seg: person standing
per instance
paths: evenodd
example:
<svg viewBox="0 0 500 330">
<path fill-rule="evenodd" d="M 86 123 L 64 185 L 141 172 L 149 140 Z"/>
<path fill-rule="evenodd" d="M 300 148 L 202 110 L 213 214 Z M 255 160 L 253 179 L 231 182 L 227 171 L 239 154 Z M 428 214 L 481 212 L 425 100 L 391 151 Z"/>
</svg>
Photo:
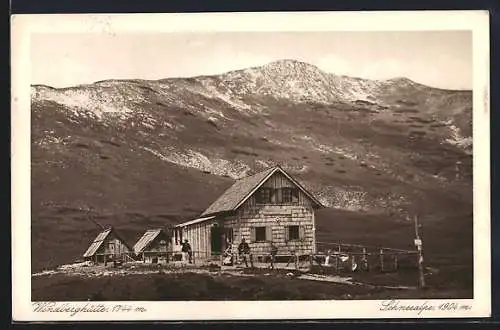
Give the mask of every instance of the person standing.
<svg viewBox="0 0 500 330">
<path fill-rule="evenodd" d="M 192 249 L 190 244 L 187 239 L 185 239 L 182 245 L 182 247 L 181 251 L 183 255 L 183 261 L 187 261 L 185 260 L 188 259 L 190 264 L 192 263 Z"/>
<path fill-rule="evenodd" d="M 326 254 L 324 266 L 329 266 L 331 257 L 332 251 L 329 249 Z"/>
<path fill-rule="evenodd" d="M 251 267 L 253 268 L 253 263 L 250 252 L 250 247 L 243 237 L 241 242 L 238 247 L 238 252 L 240 256 L 241 257 L 242 257 L 246 267 L 248 267 L 248 260 L 250 260 Z"/>
<path fill-rule="evenodd" d="M 278 251 L 278 248 L 272 241 L 271 246 L 271 254 L 270 252 L 271 260 L 271 269 L 274 269 L 274 265 L 276 260 L 276 256 Z"/>
</svg>

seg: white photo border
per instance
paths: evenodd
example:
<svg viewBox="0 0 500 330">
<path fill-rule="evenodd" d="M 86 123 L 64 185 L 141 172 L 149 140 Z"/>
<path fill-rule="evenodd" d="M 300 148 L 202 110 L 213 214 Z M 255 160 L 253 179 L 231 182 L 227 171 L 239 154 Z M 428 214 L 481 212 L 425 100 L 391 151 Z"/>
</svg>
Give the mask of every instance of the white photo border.
<svg viewBox="0 0 500 330">
<path fill-rule="evenodd" d="M 489 11 L 387 11 L 383 12 L 306 12 L 154 14 L 67 14 L 13 15 L 11 22 L 11 50 L 12 86 L 11 132 L 12 204 L 12 316 L 14 321 L 171 321 L 176 320 L 325 319 L 424 318 L 466 318 L 489 317 L 491 313 L 490 190 L 489 60 Z M 382 302 L 377 300 L 279 301 L 191 301 L 157 302 L 140 301 L 128 302 L 49 302 L 59 308 L 60 312 L 37 312 L 38 303 L 31 303 L 31 245 L 30 232 L 31 220 L 30 199 L 31 193 L 30 166 L 31 162 L 30 113 L 30 36 L 34 33 L 142 33 L 296 31 L 369 31 L 427 31 L 470 30 L 473 34 L 473 105 L 474 255 L 474 298 L 450 300 L 405 300 L 404 305 L 427 306 L 436 306 L 443 302 L 470 305 L 470 309 L 453 312 L 439 310 L 429 311 L 381 311 Z M 113 312 L 113 307 L 119 304 L 132 306 L 132 310 L 127 312 Z"/>
</svg>

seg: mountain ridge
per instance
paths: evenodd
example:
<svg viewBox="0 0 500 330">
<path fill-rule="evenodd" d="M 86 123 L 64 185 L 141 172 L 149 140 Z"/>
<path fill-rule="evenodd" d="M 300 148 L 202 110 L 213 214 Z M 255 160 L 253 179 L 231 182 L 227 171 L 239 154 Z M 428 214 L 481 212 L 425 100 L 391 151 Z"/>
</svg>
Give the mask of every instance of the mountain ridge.
<svg viewBox="0 0 500 330">
<path fill-rule="evenodd" d="M 283 64 L 298 64 L 302 66 L 314 68 L 328 75 L 345 78 L 375 82 L 406 81 L 408 83 L 421 85 L 429 88 L 447 91 L 459 91 L 470 92 L 472 89 L 454 89 L 432 86 L 417 82 L 405 76 L 397 76 L 385 79 L 374 79 L 342 74 L 337 74 L 333 72 L 322 70 L 319 66 L 302 61 L 293 59 L 283 59 L 279 60 L 275 60 L 262 65 L 256 65 L 240 69 L 234 69 L 212 74 L 195 75 L 185 76 L 173 76 L 164 78 L 154 79 L 128 78 L 117 79 L 113 78 L 100 80 L 92 82 L 66 86 L 57 87 L 42 83 L 35 84 L 31 84 L 32 87 L 45 87 L 53 89 L 64 89 L 89 86 L 94 84 L 114 82 L 118 83 L 131 81 L 140 82 L 144 82 L 151 81 L 155 82 L 173 79 L 199 78 L 208 77 L 219 76 L 247 70 L 259 70 L 268 67 L 279 66 Z"/>
</svg>

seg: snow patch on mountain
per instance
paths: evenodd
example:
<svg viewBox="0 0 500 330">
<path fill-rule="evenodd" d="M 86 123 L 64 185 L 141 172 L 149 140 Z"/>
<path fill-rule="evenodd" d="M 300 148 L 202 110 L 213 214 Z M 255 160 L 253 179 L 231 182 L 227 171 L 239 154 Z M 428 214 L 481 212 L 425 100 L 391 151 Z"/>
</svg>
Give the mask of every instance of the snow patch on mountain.
<svg viewBox="0 0 500 330">
<path fill-rule="evenodd" d="M 370 194 L 361 187 L 337 187 L 327 186 L 316 190 L 315 194 L 323 205 L 342 210 L 364 212 L 364 211 L 377 210 L 381 211 L 389 209 L 401 209 L 402 206 L 408 204 L 408 199 L 406 196 L 390 192 Z"/>
<path fill-rule="evenodd" d="M 337 187 L 326 187 L 321 191 L 317 192 L 318 198 L 323 205 L 330 207 L 344 210 L 355 211 L 361 211 L 366 209 L 367 204 L 367 193 L 363 191 L 358 191 L 354 189 L 350 190 Z"/>
<path fill-rule="evenodd" d="M 143 147 L 141 148 L 153 154 L 163 160 L 169 162 L 182 166 L 197 169 L 204 172 L 208 172 L 215 175 L 232 177 L 234 179 L 239 179 L 245 177 L 250 170 L 250 167 L 242 162 L 238 161 L 231 161 L 219 158 L 209 158 L 200 152 L 189 149 L 184 152 L 181 152 L 173 150 L 169 150 L 167 155 L 147 147 Z"/>
<path fill-rule="evenodd" d="M 449 121 L 445 123 L 447 123 L 450 130 L 450 137 L 444 140 L 449 144 L 457 146 L 462 149 L 466 150 L 470 150 L 472 146 L 472 137 L 466 137 L 462 135 L 460 129 L 456 126 L 452 124 L 451 125 L 451 121 Z"/>
<path fill-rule="evenodd" d="M 67 141 L 70 136 L 65 137 L 67 138 L 60 137 L 55 135 L 53 130 L 49 131 L 44 131 L 44 136 L 34 141 L 34 144 L 43 148 L 49 148 L 53 146 L 51 145 L 57 144 L 55 145 L 60 144 L 62 145 L 67 144 Z"/>
<path fill-rule="evenodd" d="M 205 90 L 201 89 L 196 89 L 195 92 L 204 96 L 212 99 L 217 98 L 228 104 L 233 108 L 237 110 L 242 111 L 250 110 L 251 108 L 250 106 L 240 101 L 234 97 L 230 90 L 228 90 L 224 93 L 220 92 L 209 80 L 201 80 L 201 83 Z"/>
<path fill-rule="evenodd" d="M 358 160 L 360 157 L 353 151 L 349 147 L 345 146 L 343 147 L 326 145 L 318 142 L 311 136 L 304 135 L 299 137 L 302 140 L 308 143 L 313 149 L 325 154 L 335 153 L 349 159 L 354 160 Z"/>
<path fill-rule="evenodd" d="M 274 165 L 275 164 L 271 161 L 267 161 L 259 159 L 258 159 L 254 161 L 256 162 L 255 163 L 260 167 L 265 168 L 263 169 L 268 168 Z"/>
<path fill-rule="evenodd" d="M 73 88 L 65 89 L 55 89 L 32 87 L 32 101 L 51 101 L 59 104 L 71 111 L 76 115 L 86 114 L 91 113 L 99 119 L 103 119 L 106 114 L 113 114 L 117 115 L 122 119 L 129 118 L 134 111 L 129 106 L 130 102 L 129 98 L 119 93 L 103 93 L 96 89 L 77 89 Z"/>
</svg>

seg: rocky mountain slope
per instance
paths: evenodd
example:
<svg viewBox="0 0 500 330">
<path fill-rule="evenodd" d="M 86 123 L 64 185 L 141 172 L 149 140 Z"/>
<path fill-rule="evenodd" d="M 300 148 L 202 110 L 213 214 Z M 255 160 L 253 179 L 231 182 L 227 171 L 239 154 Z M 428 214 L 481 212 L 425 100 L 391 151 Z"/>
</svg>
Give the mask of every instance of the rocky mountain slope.
<svg viewBox="0 0 500 330">
<path fill-rule="evenodd" d="M 42 267 L 79 257 L 96 233 L 94 221 L 117 226 L 132 242 L 151 226 L 163 226 L 186 220 L 199 214 L 236 179 L 279 162 L 331 208 L 319 215 L 326 233 L 333 211 L 350 211 L 365 215 L 380 214 L 394 221 L 404 221 L 411 214 L 418 213 L 429 222 L 457 214 L 472 214 L 471 122 L 472 118 L 472 91 L 454 91 L 431 88 L 405 78 L 377 81 L 341 76 L 323 72 L 313 65 L 293 60 L 281 60 L 264 65 L 214 76 L 163 79 L 155 81 L 135 80 L 111 80 L 61 89 L 40 85 L 32 86 L 32 204 L 33 266 Z"/>
</svg>

